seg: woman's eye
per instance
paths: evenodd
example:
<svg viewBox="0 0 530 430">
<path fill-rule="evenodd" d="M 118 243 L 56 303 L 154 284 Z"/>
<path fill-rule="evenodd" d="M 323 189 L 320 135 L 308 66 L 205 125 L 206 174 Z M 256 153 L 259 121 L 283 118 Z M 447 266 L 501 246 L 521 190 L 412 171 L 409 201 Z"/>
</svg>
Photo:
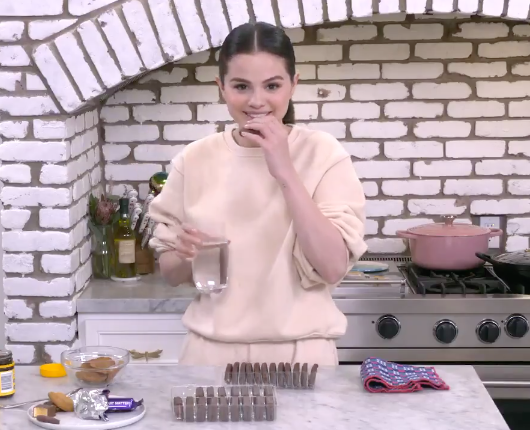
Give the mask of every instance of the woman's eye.
<svg viewBox="0 0 530 430">
<path fill-rule="evenodd" d="M 266 87 L 270 90 L 274 90 L 280 87 L 279 86 L 279 85 L 275 83 L 271 83 L 273 84 L 270 84 Z"/>
<path fill-rule="evenodd" d="M 244 91 L 243 90 L 247 89 L 247 85 L 245 84 L 239 84 L 234 87 L 238 90 Z"/>
</svg>

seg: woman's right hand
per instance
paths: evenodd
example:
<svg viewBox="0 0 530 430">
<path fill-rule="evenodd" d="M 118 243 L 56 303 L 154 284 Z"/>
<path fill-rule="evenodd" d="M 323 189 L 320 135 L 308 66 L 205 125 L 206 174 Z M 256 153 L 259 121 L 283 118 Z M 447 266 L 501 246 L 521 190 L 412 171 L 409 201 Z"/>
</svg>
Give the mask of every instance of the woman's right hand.
<svg viewBox="0 0 530 430">
<path fill-rule="evenodd" d="M 182 231 L 178 234 L 177 238 L 177 242 L 175 247 L 175 251 L 178 257 L 184 260 L 189 260 L 193 259 L 196 255 L 197 251 L 197 247 L 201 246 L 202 244 L 201 234 L 198 230 L 186 225 L 182 225 Z"/>
</svg>

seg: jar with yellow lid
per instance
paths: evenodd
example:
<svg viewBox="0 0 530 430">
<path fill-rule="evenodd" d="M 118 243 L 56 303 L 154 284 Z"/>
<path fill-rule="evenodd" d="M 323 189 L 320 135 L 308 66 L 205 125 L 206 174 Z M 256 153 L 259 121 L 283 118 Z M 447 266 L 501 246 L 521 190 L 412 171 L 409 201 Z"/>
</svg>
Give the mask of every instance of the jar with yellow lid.
<svg viewBox="0 0 530 430">
<path fill-rule="evenodd" d="M 0 350 L 0 398 L 7 398 L 12 397 L 15 393 L 15 365 L 11 351 L 4 351 Z"/>
</svg>

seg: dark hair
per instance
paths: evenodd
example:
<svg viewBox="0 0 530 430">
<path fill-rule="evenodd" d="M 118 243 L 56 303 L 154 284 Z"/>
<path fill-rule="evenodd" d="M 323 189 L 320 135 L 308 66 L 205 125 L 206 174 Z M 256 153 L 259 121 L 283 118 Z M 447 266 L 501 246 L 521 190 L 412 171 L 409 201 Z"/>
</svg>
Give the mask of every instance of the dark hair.
<svg viewBox="0 0 530 430">
<path fill-rule="evenodd" d="M 285 60 L 286 68 L 291 79 L 293 79 L 296 73 L 295 58 L 294 49 L 290 40 L 284 30 L 279 27 L 263 22 L 258 22 L 254 23 L 245 23 L 233 29 L 226 37 L 221 47 L 219 55 L 219 78 L 224 85 L 224 78 L 227 73 L 228 65 L 229 61 L 236 55 L 241 54 L 251 54 L 257 52 L 264 52 L 281 57 Z M 295 119 L 294 110 L 294 105 L 290 99 L 287 112 L 282 120 L 284 124 L 294 123 Z"/>
</svg>

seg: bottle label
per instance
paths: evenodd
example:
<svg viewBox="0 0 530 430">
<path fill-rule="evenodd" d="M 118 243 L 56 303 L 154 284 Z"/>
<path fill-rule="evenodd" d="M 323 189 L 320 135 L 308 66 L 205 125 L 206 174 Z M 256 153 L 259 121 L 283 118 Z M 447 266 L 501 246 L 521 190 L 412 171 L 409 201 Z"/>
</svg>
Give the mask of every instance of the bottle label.
<svg viewBox="0 0 530 430">
<path fill-rule="evenodd" d="M 13 370 L 1 372 L 0 375 L 0 396 L 6 396 L 14 393 L 14 368 Z"/>
<path fill-rule="evenodd" d="M 118 252 L 119 256 L 118 261 L 123 264 L 130 264 L 135 263 L 135 240 L 118 240 L 119 246 Z"/>
</svg>

